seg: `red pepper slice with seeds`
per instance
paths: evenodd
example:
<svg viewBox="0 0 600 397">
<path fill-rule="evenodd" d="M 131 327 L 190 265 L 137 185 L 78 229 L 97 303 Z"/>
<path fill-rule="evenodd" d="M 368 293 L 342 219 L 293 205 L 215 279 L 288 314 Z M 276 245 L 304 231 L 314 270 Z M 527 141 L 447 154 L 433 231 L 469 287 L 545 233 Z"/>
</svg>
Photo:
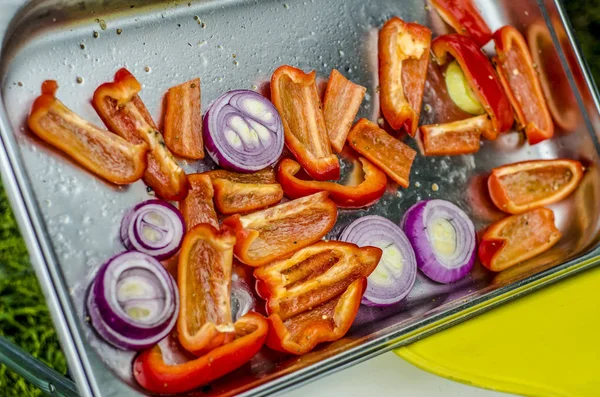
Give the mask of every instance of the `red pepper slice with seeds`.
<svg viewBox="0 0 600 397">
<path fill-rule="evenodd" d="M 187 195 L 189 187 L 187 176 L 177 163 L 166 145 L 162 136 L 147 109 L 138 94 L 141 89 L 141 85 L 133 75 L 126 69 L 122 68 L 115 75 L 114 81 L 102 84 L 95 91 L 92 103 L 98 114 L 110 131 L 124 138 L 131 143 L 138 144 L 144 142 L 149 146 L 148 159 L 148 166 L 143 179 L 146 184 L 153 189 L 158 197 L 168 200 L 181 200 Z"/>
</svg>

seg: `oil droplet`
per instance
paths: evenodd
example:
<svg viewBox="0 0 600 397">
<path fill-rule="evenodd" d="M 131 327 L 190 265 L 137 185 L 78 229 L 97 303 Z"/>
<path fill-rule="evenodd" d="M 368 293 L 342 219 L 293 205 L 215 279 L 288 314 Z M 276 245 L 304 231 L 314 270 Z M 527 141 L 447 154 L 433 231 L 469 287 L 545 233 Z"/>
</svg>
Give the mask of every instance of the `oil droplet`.
<svg viewBox="0 0 600 397">
<path fill-rule="evenodd" d="M 238 66 L 239 64 L 240 63 L 236 60 L 233 61 L 234 66 Z"/>
<path fill-rule="evenodd" d="M 84 50 L 86 48 L 84 43 L 80 43 L 80 49 Z"/>
<path fill-rule="evenodd" d="M 93 37 L 96 38 L 100 37 L 99 36 L 99 33 L 96 31 L 93 32 Z"/>
<path fill-rule="evenodd" d="M 123 31 L 123 30 L 119 28 L 119 29 L 116 30 L 117 35 L 121 35 Z"/>
<path fill-rule="evenodd" d="M 145 66 L 144 70 L 149 73 L 151 70 L 152 69 L 148 66 Z"/>
<path fill-rule="evenodd" d="M 417 188 L 421 186 L 420 182 L 416 181 L 418 182 L 415 182 L 415 187 L 417 187 Z"/>
<path fill-rule="evenodd" d="M 20 87 L 24 86 L 22 85 L 24 84 L 20 81 L 16 84 Z"/>
<path fill-rule="evenodd" d="M 432 185 L 432 190 L 434 191 L 438 191 L 439 189 L 439 188 L 438 184 L 434 183 Z"/>
<path fill-rule="evenodd" d="M 79 75 L 76 79 L 76 81 L 78 84 L 82 84 L 84 81 L 85 80 L 81 77 Z"/>
</svg>

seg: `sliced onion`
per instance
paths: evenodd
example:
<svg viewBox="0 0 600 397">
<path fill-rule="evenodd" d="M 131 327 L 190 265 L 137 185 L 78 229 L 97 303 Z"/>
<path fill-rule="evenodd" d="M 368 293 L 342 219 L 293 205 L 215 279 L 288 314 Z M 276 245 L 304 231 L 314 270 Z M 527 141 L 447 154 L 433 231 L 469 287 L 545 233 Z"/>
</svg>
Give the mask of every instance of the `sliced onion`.
<svg viewBox="0 0 600 397">
<path fill-rule="evenodd" d="M 250 311 L 255 309 L 256 302 L 255 301 L 254 295 L 245 280 L 234 273 L 232 276 L 231 291 L 230 295 L 231 305 L 232 320 L 235 324 L 237 320 Z"/>
<path fill-rule="evenodd" d="M 402 222 L 403 228 L 415 251 L 418 267 L 429 278 L 440 283 L 452 283 L 466 276 L 473 267 L 476 256 L 476 238 L 474 225 L 465 212 L 452 203 L 444 200 L 426 200 L 413 205 L 405 214 Z"/>
<path fill-rule="evenodd" d="M 381 216 L 371 215 L 357 219 L 345 229 L 340 237 L 341 241 L 350 242 L 356 244 L 360 247 L 367 246 L 374 246 L 383 249 L 383 255 L 378 265 L 368 278 L 367 288 L 361 303 L 370 306 L 387 306 L 398 302 L 408 295 L 414 284 L 416 279 L 417 268 L 415 254 L 405 234 L 396 224 Z"/>
<path fill-rule="evenodd" d="M 238 172 L 255 172 L 274 164 L 279 158 L 283 150 L 284 144 L 283 124 L 277 110 L 269 100 L 254 91 L 246 90 L 235 90 L 227 93 L 218 98 L 209 108 L 204 117 L 203 131 L 206 149 L 211 158 L 221 167 Z"/>
<path fill-rule="evenodd" d="M 161 200 L 151 199 L 136 205 L 127 212 L 122 220 L 120 232 L 122 241 L 126 248 L 145 253 L 159 260 L 164 260 L 173 256 L 179 249 L 182 243 L 185 229 L 183 217 L 179 210 L 169 203 Z"/>
<path fill-rule="evenodd" d="M 89 291 L 86 304 L 91 323 L 96 330 L 106 341 L 119 348 L 127 350 L 139 350 L 152 346 L 168 335 L 175 325 L 179 308 L 179 296 L 175 281 L 159 261 L 145 254 L 133 251 L 129 251 L 115 256 L 105 263 L 100 269 Z"/>
</svg>

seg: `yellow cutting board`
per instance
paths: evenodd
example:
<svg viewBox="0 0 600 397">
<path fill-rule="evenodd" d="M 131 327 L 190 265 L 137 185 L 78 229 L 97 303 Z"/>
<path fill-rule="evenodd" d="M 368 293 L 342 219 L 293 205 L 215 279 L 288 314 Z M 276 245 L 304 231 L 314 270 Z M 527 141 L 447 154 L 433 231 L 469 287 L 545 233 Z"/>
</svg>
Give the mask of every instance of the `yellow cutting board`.
<svg viewBox="0 0 600 397">
<path fill-rule="evenodd" d="M 524 297 L 410 345 L 396 350 L 396 354 L 420 368 L 449 379 L 489 389 L 529 396 L 592 397 L 600 396 L 600 268 L 596 268 Z"/>
</svg>

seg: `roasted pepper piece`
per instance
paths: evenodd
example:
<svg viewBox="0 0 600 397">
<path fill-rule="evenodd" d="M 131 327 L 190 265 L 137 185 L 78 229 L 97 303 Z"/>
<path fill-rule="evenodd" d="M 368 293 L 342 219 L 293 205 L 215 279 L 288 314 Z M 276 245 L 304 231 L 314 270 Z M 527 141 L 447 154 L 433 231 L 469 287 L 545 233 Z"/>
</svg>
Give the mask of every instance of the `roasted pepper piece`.
<svg viewBox="0 0 600 397">
<path fill-rule="evenodd" d="M 337 220 L 337 208 L 334 202 L 329 199 L 327 191 L 315 194 L 291 201 L 260 211 L 245 215 L 233 215 L 225 219 L 223 223 L 233 228 L 236 232 L 237 241 L 234 250 L 236 257 L 245 264 L 253 267 L 261 266 L 288 255 L 319 240 L 329 232 Z"/>
<path fill-rule="evenodd" d="M 553 136 L 554 132 L 554 126 L 541 86 L 537 73 L 533 65 L 533 61 L 524 38 L 518 30 L 511 26 L 505 26 L 494 33 L 493 37 L 496 46 L 497 56 L 493 58 L 499 78 L 514 109 L 516 118 L 520 126 L 525 132 L 530 145 L 538 143 Z"/>
<path fill-rule="evenodd" d="M 457 33 L 470 37 L 479 47 L 483 47 L 492 38 L 492 32 L 483 19 L 475 7 L 472 0 L 431 0 L 433 5 L 444 21 L 450 25 Z"/>
<path fill-rule="evenodd" d="M 432 50 L 439 65 L 446 64 L 449 60 L 448 54 L 452 55 L 460 65 L 471 88 L 490 117 L 493 128 L 482 132 L 487 139 L 494 140 L 499 133 L 506 132 L 512 127 L 514 120 L 512 109 L 509 101 L 497 77 L 493 67 L 485 55 L 473 41 L 467 37 L 456 34 L 450 34 L 441 36 L 432 41 Z"/>
<path fill-rule="evenodd" d="M 337 156 L 332 153 L 323 112 L 323 106 L 319 97 L 316 84 L 316 71 L 306 74 L 301 70 L 291 66 L 284 65 L 275 70 L 271 79 L 271 99 L 281 116 L 284 128 L 286 145 L 310 176 L 317 180 L 337 180 L 340 176 L 340 168 Z"/>
<path fill-rule="evenodd" d="M 290 159 L 285 159 L 280 163 L 277 173 L 277 178 L 281 184 L 284 192 L 287 197 L 294 199 L 310 195 L 321 191 L 325 191 L 329 192 L 329 198 L 333 201 L 341 208 L 362 208 L 376 203 L 383 195 L 387 186 L 387 178 L 385 173 L 377 168 L 370 162 L 366 158 L 360 157 L 354 167 L 362 170 L 364 173 L 364 180 L 357 185 L 351 185 L 347 186 L 332 182 L 315 181 L 311 181 L 300 179 L 295 176 L 301 169 L 301 165 Z"/>
<path fill-rule="evenodd" d="M 319 306 L 304 312 L 285 321 L 276 313 L 269 316 L 269 331 L 267 339 L 267 346 L 274 350 L 299 355 L 307 353 L 316 347 L 319 343 L 336 341 L 342 338 L 349 330 L 359 310 L 362 297 L 366 289 L 367 283 L 365 277 L 352 282 L 343 294 Z"/>
<path fill-rule="evenodd" d="M 164 140 L 169 150 L 179 156 L 191 159 L 204 159 L 204 149 L 202 133 L 201 99 L 200 80 L 201 79 L 197 78 L 180 85 L 170 88 L 166 96 L 166 109 L 164 123 Z"/>
<path fill-rule="evenodd" d="M 333 69 L 330 75 L 324 97 L 324 118 L 332 149 L 338 153 L 342 152 L 348 134 L 353 124 L 362 102 L 366 91 L 365 87 L 353 83 L 347 79 L 337 70 Z"/>
<path fill-rule="evenodd" d="M 558 202 L 570 195 L 577 187 L 583 176 L 583 166 L 579 161 L 564 159 L 538 160 L 515 163 L 506 165 L 493 169 L 488 180 L 488 187 L 491 199 L 500 210 L 513 214 L 517 214 Z"/>
<path fill-rule="evenodd" d="M 441 124 L 426 125 L 420 127 L 420 138 L 423 154 L 427 156 L 456 155 L 474 153 L 478 151 L 480 147 L 480 137 L 483 132 L 491 130 L 493 127 L 488 115 L 482 115 L 463 120 Z"/>
<path fill-rule="evenodd" d="M 260 297 L 266 300 L 266 306 L 267 314 L 277 313 L 282 320 L 286 320 L 320 305 L 342 294 L 352 282 L 368 276 L 378 264 L 382 254 L 382 249 L 374 247 L 364 247 L 360 248 L 354 244 L 337 241 L 320 241 L 297 252 L 289 258 L 277 261 L 254 270 L 254 275 L 257 280 L 256 290 Z"/>
<path fill-rule="evenodd" d="M 168 200 L 181 200 L 187 195 L 189 186 L 186 174 L 179 166 L 166 146 L 163 138 L 138 94 L 141 89 L 141 85 L 130 72 L 123 68 L 116 73 L 114 82 L 104 83 L 96 89 L 92 103 L 98 114 L 110 131 L 135 144 L 146 142 L 150 149 L 147 156 L 148 166 L 143 179 L 145 183 L 153 189 L 158 197 Z"/>
<path fill-rule="evenodd" d="M 538 208 L 528 212 L 507 217 L 491 225 L 482 235 L 478 252 L 481 263 L 491 271 L 500 271 L 536 256 L 549 249 L 557 243 L 562 235 L 554 223 L 554 213 L 548 208 Z"/>
<path fill-rule="evenodd" d="M 48 80 L 42 84 L 42 94 L 34 102 L 28 120 L 28 124 L 31 130 L 44 141 L 65 153 L 82 166 L 98 176 L 116 184 L 129 184 L 141 178 L 146 168 L 146 155 L 148 147 L 145 143 L 133 144 L 107 131 L 102 130 L 78 116 L 55 97 L 58 87 L 56 81 Z"/>
<path fill-rule="evenodd" d="M 268 168 L 251 174 L 244 174 L 221 170 L 211 171 L 207 174 L 211 177 L 215 194 L 214 201 L 218 211 L 222 214 L 227 215 L 238 213 L 246 213 L 262 209 L 270 206 L 279 203 L 283 197 L 283 191 L 281 186 L 277 182 L 273 168 Z"/>
<path fill-rule="evenodd" d="M 322 241 L 298 251 L 291 257 L 254 270 L 257 283 L 256 289 L 259 295 L 266 300 L 266 309 L 269 314 L 270 329 L 266 344 L 273 349 L 294 354 L 303 354 L 313 349 L 318 343 L 337 340 L 347 332 L 355 317 L 366 287 L 366 277 L 375 269 L 382 255 L 382 250 L 375 247 L 364 247 L 360 248 L 353 244 L 336 241 Z"/>
<path fill-rule="evenodd" d="M 381 109 L 385 118 L 392 128 L 397 129 L 404 127 L 408 134 L 414 136 L 417 130 L 428 66 L 431 40 L 431 31 L 424 26 L 414 23 L 406 23 L 398 17 L 393 17 L 384 24 L 379 33 L 379 72 Z"/>
<path fill-rule="evenodd" d="M 387 133 L 376 124 L 366 119 L 360 119 L 357 124 L 353 127 L 348 137 L 348 141 L 351 147 L 379 167 L 393 180 L 403 187 L 408 188 L 410 172 L 416 153 L 413 149 Z"/>
<path fill-rule="evenodd" d="M 233 250 L 236 240 L 234 233 L 230 228 L 226 227 L 220 231 L 207 224 L 199 224 L 186 233 L 179 255 L 178 270 L 178 284 L 180 299 L 180 308 L 177 326 L 179 341 L 185 349 L 196 355 L 201 355 L 233 339 L 235 331 L 233 326 L 230 303 L 231 277 L 233 254 Z"/>
<path fill-rule="evenodd" d="M 134 360 L 133 373 L 136 380 L 142 387 L 149 391 L 160 394 L 168 394 L 183 393 L 207 384 L 228 373 L 240 367 L 251 359 L 262 347 L 266 339 L 269 326 L 267 321 L 263 316 L 250 311 L 235 323 L 236 339 L 215 349 L 200 357 L 181 364 L 170 365 L 165 362 L 161 348 L 157 345 L 150 349 L 144 351 Z"/>
<path fill-rule="evenodd" d="M 201 174 L 192 174 L 188 175 L 190 186 L 189 193 L 186 198 L 179 202 L 179 208 L 184 218 L 187 230 L 191 229 L 195 226 L 202 223 L 206 223 L 216 228 L 219 228 L 219 224 L 213 201 L 214 191 L 211 178 L 207 173 Z"/>
</svg>

